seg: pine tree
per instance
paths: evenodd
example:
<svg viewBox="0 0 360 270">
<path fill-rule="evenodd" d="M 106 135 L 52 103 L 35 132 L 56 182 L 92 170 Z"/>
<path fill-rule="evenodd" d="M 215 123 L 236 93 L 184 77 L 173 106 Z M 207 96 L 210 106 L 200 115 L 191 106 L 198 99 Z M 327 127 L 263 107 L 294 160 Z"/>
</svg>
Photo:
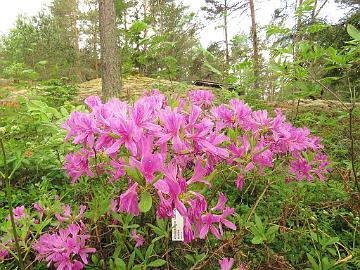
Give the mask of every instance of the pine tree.
<svg viewBox="0 0 360 270">
<path fill-rule="evenodd" d="M 256 20 L 254 2 L 254 0 L 249 0 L 250 13 L 251 19 L 251 33 L 252 39 L 253 53 L 253 57 L 254 77 L 254 88 L 257 89 L 259 88 L 259 75 L 260 71 L 258 47 L 258 42 L 257 33 Z"/>
<path fill-rule="evenodd" d="M 53 17 L 54 25 L 56 26 L 57 30 L 61 36 L 61 42 L 64 43 L 64 47 L 69 46 L 73 49 L 73 65 L 72 70 L 70 70 L 69 74 L 75 73 L 78 81 L 82 80 L 80 59 L 79 36 L 79 31 L 77 26 L 79 9 L 78 11 L 78 0 L 54 0 L 50 8 L 51 13 Z"/>
<path fill-rule="evenodd" d="M 120 97 L 122 87 L 120 79 L 119 60 L 119 53 L 117 41 L 116 20 L 114 0 L 99 0 L 99 21 L 100 27 L 101 61 L 102 92 L 102 98 L 104 101 L 108 100 L 113 97 Z"/>
<path fill-rule="evenodd" d="M 223 19 L 224 36 L 225 52 L 225 60 L 227 67 L 229 64 L 229 50 L 228 27 L 228 18 L 230 14 L 231 13 L 236 10 L 240 8 L 241 3 L 237 2 L 238 3 L 233 3 L 232 4 L 230 0 L 205 0 L 206 6 L 201 7 L 201 10 L 205 11 L 207 13 L 206 18 L 209 20 L 214 20 L 218 19 L 222 17 Z"/>
</svg>

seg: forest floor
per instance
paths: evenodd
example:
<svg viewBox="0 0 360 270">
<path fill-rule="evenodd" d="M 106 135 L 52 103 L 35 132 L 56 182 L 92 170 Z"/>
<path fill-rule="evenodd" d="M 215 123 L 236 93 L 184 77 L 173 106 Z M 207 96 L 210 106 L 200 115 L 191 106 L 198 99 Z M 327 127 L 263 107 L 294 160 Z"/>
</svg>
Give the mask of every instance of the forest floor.
<svg viewBox="0 0 360 270">
<path fill-rule="evenodd" d="M 213 89 L 208 87 L 201 87 L 182 83 L 174 81 L 174 82 L 168 80 L 160 79 L 156 79 L 147 77 L 139 76 L 130 76 L 123 80 L 123 89 L 121 99 L 127 99 L 125 100 L 133 99 L 142 95 L 146 89 L 147 90 L 158 89 L 164 91 L 165 89 L 168 90 L 173 88 L 186 88 L 187 90 L 204 89 Z M 79 100 L 83 100 L 87 97 L 91 95 L 101 95 L 101 80 L 102 79 L 98 78 L 79 84 L 79 88 L 78 93 Z M 182 86 L 180 87 L 180 83 Z"/>
<path fill-rule="evenodd" d="M 183 94 L 190 90 L 212 90 L 216 96 L 221 97 L 222 95 L 222 90 L 209 87 L 197 86 L 192 85 L 175 81 L 171 81 L 163 79 L 157 79 L 136 75 L 134 76 L 130 76 L 123 80 L 123 91 L 120 98 L 123 100 L 134 100 L 143 94 L 147 90 L 158 89 L 163 92 L 168 93 L 176 93 Z M 266 105 L 273 108 L 279 107 L 286 112 L 295 115 L 299 113 L 308 111 L 315 112 L 320 112 L 324 111 L 333 112 L 341 108 L 341 102 L 334 100 L 326 100 L 320 99 L 316 100 L 304 99 L 298 100 L 274 101 L 266 101 Z M 0 79 L 0 103 L 16 102 L 18 97 L 25 97 L 29 94 L 29 89 L 34 89 L 28 85 L 14 84 L 8 80 Z M 82 103 L 85 98 L 92 95 L 101 95 L 101 79 L 99 78 L 78 84 L 77 96 L 75 98 L 76 101 Z M 360 106 L 360 103 L 356 103 L 357 107 Z"/>
</svg>

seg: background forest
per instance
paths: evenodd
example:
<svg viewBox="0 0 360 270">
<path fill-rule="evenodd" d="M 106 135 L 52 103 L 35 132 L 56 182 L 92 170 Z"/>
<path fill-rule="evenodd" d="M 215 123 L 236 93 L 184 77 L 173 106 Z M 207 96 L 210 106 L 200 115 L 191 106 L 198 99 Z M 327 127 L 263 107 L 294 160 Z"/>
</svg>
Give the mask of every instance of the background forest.
<svg viewBox="0 0 360 270">
<path fill-rule="evenodd" d="M 281 0 L 281 8 L 274 10 L 270 24 L 258 24 L 262 0 L 205 0 L 197 14 L 180 0 L 54 0 L 35 16 L 19 15 L 12 29 L 0 38 L 0 263 L 0 269 L 236 269 L 360 269 L 360 106 L 360 0 Z M 209 208 L 193 225 L 194 240 L 182 242 L 172 241 L 171 214 L 162 219 L 162 207 L 171 196 L 155 183 L 169 181 L 172 167 L 176 162 L 175 179 L 181 172 L 189 185 L 170 203 L 172 208 L 181 209 L 176 200 L 184 202 L 187 210 Z M 271 149 L 267 135 L 277 142 L 274 125 L 280 121 L 284 134 L 294 132 L 291 150 L 285 153 Z M 215 23 L 222 32 L 221 41 L 212 41 L 204 47 L 200 35 L 208 23 Z M 330 22 L 323 15 L 331 3 L 335 3 L 343 16 L 338 22 Z M 161 167 L 151 158 L 151 170 L 143 164 L 147 147 L 153 149 L 150 154 L 163 161 L 165 167 Z M 312 142 L 313 135 L 319 136 L 329 163 L 317 152 L 318 142 Z M 145 131 L 137 142 L 132 121 L 139 121 Z M 230 166 L 221 154 L 223 149 L 239 154 L 229 158 L 238 167 Z M 128 103 L 103 103 L 91 95 L 98 95 L 105 102 L 115 96 Z M 172 128 L 179 133 L 179 141 L 164 134 Z M 221 209 L 222 215 L 216 226 L 207 218 L 216 216 Z M 103 32 L 110 19 L 114 22 L 114 32 Z M 234 210 L 224 222 L 225 203 Z M 113 4 L 113 11 L 99 8 L 104 3 Z M 120 117 L 124 126 L 114 124 L 111 117 Z M 126 138 L 132 136 L 137 150 L 133 150 Z M 243 29 L 242 20 L 247 20 L 251 29 Z M 197 141 L 203 135 L 212 145 Z M 106 72 L 108 61 L 116 68 Z M 281 109 L 288 124 L 276 108 Z M 294 164 L 295 157 L 304 162 Z M 188 135 L 201 129 L 196 136 Z M 266 161 L 264 156 L 274 151 Z M 304 150 L 299 146 L 309 143 Z M 240 109 L 239 118 L 234 115 Z"/>
<path fill-rule="evenodd" d="M 318 15 L 327 7 L 327 1 L 283 1 L 283 8 L 275 9 L 270 25 L 256 25 L 255 1 L 207 1 L 198 14 L 190 13 L 188 7 L 178 1 L 146 1 L 115 1 L 117 40 L 120 50 L 121 75 L 124 79 L 131 74 L 139 74 L 149 77 L 160 77 L 172 80 L 190 82 L 196 80 L 209 80 L 232 84 L 249 94 L 260 90 L 261 97 L 275 99 L 279 94 L 283 98 L 295 93 L 301 96 L 320 95 L 319 87 L 314 80 L 326 78 L 333 87 L 348 97 L 348 88 L 341 78 L 345 74 L 332 64 L 342 65 L 350 61 L 344 51 L 350 40 L 345 26 L 349 24 L 356 28 L 359 27 L 358 1 L 338 1 L 339 5 L 348 11 L 337 25 L 331 25 Z M 56 0 L 45 10 L 32 17 L 20 16 L 9 33 L 2 38 L 0 55 L 1 75 L 5 78 L 34 81 L 53 79 L 65 79 L 69 82 L 81 82 L 100 77 L 100 43 L 99 18 L 97 1 L 86 1 Z M 224 41 L 211 43 L 205 49 L 201 45 L 198 35 L 205 23 L 218 20 L 218 27 L 224 29 Z M 239 18 L 239 33 L 230 38 L 228 34 L 228 16 L 245 13 L 249 13 L 252 24 L 250 34 L 244 34 L 249 29 L 242 29 Z M 357 84 L 356 69 L 352 67 L 351 83 Z"/>
</svg>

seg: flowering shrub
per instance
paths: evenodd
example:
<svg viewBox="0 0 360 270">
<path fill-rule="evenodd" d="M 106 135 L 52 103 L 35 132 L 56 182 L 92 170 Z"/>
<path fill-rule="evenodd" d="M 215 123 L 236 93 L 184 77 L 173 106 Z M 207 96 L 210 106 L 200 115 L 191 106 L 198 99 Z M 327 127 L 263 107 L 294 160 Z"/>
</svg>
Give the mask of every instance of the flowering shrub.
<svg viewBox="0 0 360 270">
<path fill-rule="evenodd" d="M 241 191 L 245 181 L 251 181 L 254 175 L 262 176 L 267 168 L 271 170 L 279 160 L 288 164 L 288 180 L 312 180 L 316 177 L 322 180 L 329 169 L 327 158 L 322 152 L 322 146 L 318 137 L 311 136 L 308 129 L 295 127 L 286 121 L 281 111 L 277 109 L 272 119 L 265 110 L 253 111 L 243 101 L 235 99 L 228 104 L 214 105 L 212 92 L 208 91 L 191 91 L 187 98 L 168 98 L 154 90 L 135 102 L 133 106 L 115 99 L 103 104 L 98 97 L 89 97 L 85 101 L 91 112 L 73 112 L 63 126 L 68 132 L 66 140 L 72 139 L 72 143 L 79 146 L 79 150 L 66 155 L 65 168 L 74 185 L 81 177 L 105 177 L 110 184 L 117 180 L 123 183 L 121 194 L 112 200 L 112 210 L 137 216 L 141 212 L 147 212 L 156 204 L 156 215 L 160 218 L 173 218 L 175 208 L 184 218 L 184 240 L 187 244 L 196 238 L 205 239 L 210 232 L 219 240 L 226 229 L 237 230 L 231 219 L 234 209 L 226 205 L 227 199 L 223 193 L 219 193 L 218 203 L 213 207 L 209 206 L 202 190 L 212 188 L 211 181 L 222 168 L 236 172 L 237 176 L 234 184 Z"/>
<path fill-rule="evenodd" d="M 284 172 L 286 182 L 318 179 L 322 181 L 329 170 L 329 162 L 318 137 L 311 136 L 308 129 L 295 127 L 286 121 L 279 108 L 271 118 L 264 110 L 254 111 L 241 100 L 234 99 L 228 104 L 215 105 L 211 91 L 191 91 L 186 98 L 166 97 L 154 89 L 131 105 L 115 99 L 103 104 L 98 97 L 90 97 L 85 100 L 90 112 L 74 111 L 62 126 L 67 132 L 66 140 L 72 142 L 72 151 L 65 156 L 64 168 L 71 179 L 72 190 L 77 197 L 71 198 L 70 204 L 64 204 L 59 196 L 46 204 L 34 203 L 32 212 L 21 205 L 13 209 L 14 224 L 20 233 L 18 239 L 13 237 L 9 216 L 1 228 L 4 233 L 0 239 L 0 262 L 15 257 L 16 243 L 27 260 L 45 261 L 50 268 L 75 270 L 82 269 L 89 263 L 89 255 L 99 250 L 98 254 L 91 257 L 91 262 L 97 267 L 97 256 L 109 258 L 109 267 L 103 262 L 102 269 L 123 269 L 124 263 L 119 255 L 120 247 L 113 247 L 114 239 L 104 238 L 113 233 L 119 243 L 129 239 L 125 246 L 130 257 L 127 268 L 131 269 L 139 261 L 138 267 L 160 267 L 167 262 L 160 258 L 153 260 L 154 242 L 167 235 L 159 235 L 168 228 L 164 220 L 175 217 L 175 211 L 183 217 L 183 234 L 185 243 L 210 237 L 221 240 L 226 230 L 236 231 L 237 227 L 234 221 L 235 209 L 228 204 L 229 200 L 224 190 L 219 190 L 223 183 L 214 188 L 219 178 L 227 174 L 226 181 L 240 192 L 256 179 L 274 174 L 275 167 Z M 144 219 L 156 216 L 157 227 L 151 224 L 158 237 L 149 242 L 150 233 L 142 231 Z M 235 260 L 225 258 L 219 262 L 221 269 L 231 269 Z M 97 192 L 106 198 L 105 203 L 96 201 Z M 101 191 L 92 190 L 92 186 L 96 188 L 104 186 Z M 139 250 L 146 248 L 145 257 Z M 142 213 L 148 213 L 136 219 Z M 121 232 L 114 228 L 122 228 Z"/>
</svg>

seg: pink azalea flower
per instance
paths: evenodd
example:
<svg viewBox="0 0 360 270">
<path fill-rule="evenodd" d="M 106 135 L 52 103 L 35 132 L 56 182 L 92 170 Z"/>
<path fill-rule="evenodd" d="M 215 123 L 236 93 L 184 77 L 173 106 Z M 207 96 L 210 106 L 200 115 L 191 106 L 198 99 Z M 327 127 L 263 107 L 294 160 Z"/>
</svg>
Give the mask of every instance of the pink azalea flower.
<svg viewBox="0 0 360 270">
<path fill-rule="evenodd" d="M 201 218 L 201 216 L 207 209 L 207 203 L 205 197 L 201 194 L 194 192 L 192 192 L 194 199 L 188 199 L 187 202 L 190 206 L 188 209 L 188 216 L 191 220 L 192 221 L 196 221 L 196 220 Z"/>
<path fill-rule="evenodd" d="M 42 217 L 45 211 L 43 207 L 40 207 L 42 206 L 38 203 L 35 203 L 34 206 L 35 209 L 39 212 L 40 218 Z"/>
<path fill-rule="evenodd" d="M 220 263 L 221 270 L 231 270 L 234 263 L 234 259 L 232 258 L 228 259 L 230 258 L 224 258 L 221 260 L 219 260 L 219 265 Z"/>
<path fill-rule="evenodd" d="M 139 247 L 143 245 L 144 241 L 144 239 L 142 235 L 138 235 L 136 232 L 136 229 L 132 229 L 132 239 L 136 241 L 136 243 L 135 247 Z"/>
<path fill-rule="evenodd" d="M 213 122 L 207 118 L 203 118 L 201 122 L 197 124 L 193 127 L 189 128 L 185 131 L 186 137 L 193 141 L 195 145 L 195 149 L 201 151 L 206 152 L 212 155 L 217 156 L 224 158 L 228 157 L 228 152 L 223 148 L 218 146 L 229 139 L 223 134 L 217 134 L 214 132 L 210 132 L 213 127 Z"/>
<path fill-rule="evenodd" d="M 216 121 L 216 131 L 219 132 L 225 128 L 229 127 L 231 128 L 233 127 L 234 117 L 234 113 L 223 104 L 222 104 L 218 107 L 213 107 L 211 110 L 211 112 Z"/>
<path fill-rule="evenodd" d="M 195 91 L 190 91 L 188 94 L 188 96 L 192 103 L 196 105 L 205 107 L 205 108 L 211 105 L 214 97 L 212 91 L 206 90 L 193 90 Z"/>
<path fill-rule="evenodd" d="M 331 168 L 329 168 L 330 162 L 329 163 L 328 158 L 326 155 L 319 153 L 313 158 L 313 159 L 311 163 L 313 167 L 313 168 L 312 172 L 321 180 L 319 181 L 323 181 L 325 180 L 325 176 L 324 175 L 331 171 Z"/>
<path fill-rule="evenodd" d="M 242 173 L 239 173 L 236 181 L 236 187 L 241 191 L 242 191 L 244 182 L 244 179 Z"/>
<path fill-rule="evenodd" d="M 87 97 L 84 101 L 84 102 L 90 109 L 94 110 L 94 109 L 102 104 L 101 99 L 97 96 L 91 96 Z"/>
<path fill-rule="evenodd" d="M 153 102 L 149 102 L 149 99 L 141 99 L 137 101 L 136 101 L 133 107 L 129 109 L 129 111 L 130 117 L 137 127 L 146 129 L 153 132 L 159 132 L 161 128 L 160 126 L 154 123 L 156 121 L 154 121 L 157 112 L 155 107 L 154 106 Z"/>
<path fill-rule="evenodd" d="M 170 139 L 172 142 L 173 148 L 175 152 L 179 153 L 185 150 L 188 150 L 188 148 L 185 143 L 185 142 L 180 139 L 180 129 L 184 124 L 184 117 L 179 113 L 175 111 L 171 111 L 170 107 L 166 107 L 164 110 L 159 113 L 159 117 L 164 127 L 164 129 L 158 133 L 159 137 L 157 144 L 160 145 L 167 143 Z"/>
<path fill-rule="evenodd" d="M 149 184 L 153 181 L 155 172 L 161 172 L 163 167 L 162 155 L 158 154 L 147 154 L 143 156 L 142 157 L 140 163 L 136 160 L 134 160 L 134 162 L 138 168 L 140 172 L 144 175 L 145 179 Z"/>
<path fill-rule="evenodd" d="M 208 136 L 207 140 L 203 140 L 199 143 L 203 148 L 204 152 L 208 152 L 213 155 L 221 158 L 225 158 L 229 157 L 229 154 L 227 150 L 220 146 L 219 145 L 224 142 L 229 140 L 229 138 L 223 134 L 219 134 L 213 133 Z"/>
<path fill-rule="evenodd" d="M 125 175 L 125 171 L 124 167 L 126 164 L 126 162 L 121 158 L 120 158 L 116 160 L 111 160 L 110 163 L 110 167 L 111 165 L 112 169 L 110 172 L 112 175 L 112 179 L 110 179 L 110 183 L 114 180 L 118 180 L 121 176 Z"/>
<path fill-rule="evenodd" d="M 91 177 L 93 177 L 93 173 L 90 168 L 89 165 L 89 153 L 86 152 L 86 150 L 82 150 L 80 153 L 78 152 L 68 154 L 65 156 L 65 160 L 64 167 L 68 175 L 72 178 L 71 185 L 74 185 L 80 176 L 85 175 Z"/>
<path fill-rule="evenodd" d="M 159 192 L 167 194 L 172 204 L 179 212 L 182 216 L 186 216 L 187 215 L 187 211 L 185 206 L 181 200 L 179 199 L 179 195 L 183 193 L 185 191 L 186 185 L 185 180 L 181 179 L 177 174 L 177 165 L 173 163 L 175 162 L 170 162 L 167 168 L 164 168 L 165 178 L 156 182 L 154 186 L 158 189 Z M 184 182 L 182 185 L 182 181 Z"/>
<path fill-rule="evenodd" d="M 226 207 L 223 211 L 223 212 L 219 217 L 219 226 L 220 234 L 223 235 L 223 229 L 222 225 L 223 225 L 232 230 L 236 230 L 236 225 L 234 224 L 230 221 L 226 219 L 229 216 L 234 214 L 235 213 L 234 208 Z"/>
<path fill-rule="evenodd" d="M 240 127 L 244 130 L 248 130 L 252 128 L 254 125 L 252 121 L 251 115 L 252 111 L 250 107 L 249 106 L 245 104 L 243 100 L 233 99 L 229 101 L 229 103 L 234 113 L 235 121 L 234 120 L 235 124 L 236 125 Z"/>
<path fill-rule="evenodd" d="M 199 237 L 201 239 L 205 239 L 209 231 L 210 230 L 217 239 L 220 239 L 221 238 L 220 233 L 216 227 L 215 227 L 214 223 L 218 223 L 220 221 L 220 217 L 216 215 L 209 213 L 207 213 L 201 217 L 202 226 L 200 230 Z"/>
<path fill-rule="evenodd" d="M 9 236 L 9 239 L 3 238 L 1 239 L 0 246 L 0 262 L 1 262 L 7 258 L 10 254 L 8 250 L 10 248 L 11 250 L 11 248 L 10 244 L 13 243 L 13 237 L 11 236 Z"/>
<path fill-rule="evenodd" d="M 179 199 L 179 195 L 182 193 L 180 185 L 176 182 L 168 178 L 165 178 L 165 180 L 161 180 L 156 183 L 154 187 L 160 187 L 161 186 L 157 185 L 160 181 L 160 185 L 164 181 L 166 185 L 167 186 L 165 192 L 164 190 L 160 190 L 161 192 L 166 193 L 169 197 L 171 201 L 173 206 L 177 209 L 182 216 L 186 216 L 187 215 L 187 211 L 185 206 L 183 202 Z"/>
<path fill-rule="evenodd" d="M 4 260 L 9 256 L 9 252 L 1 246 L 4 245 L 0 243 L 0 262 Z"/>
<path fill-rule="evenodd" d="M 118 202 L 118 200 L 111 200 L 111 211 L 116 212 L 117 212 Z"/>
<path fill-rule="evenodd" d="M 117 153 L 121 146 L 124 144 L 127 149 L 129 150 L 132 155 L 136 155 L 137 153 L 136 141 L 138 141 L 140 136 L 140 130 L 131 119 L 125 120 L 120 118 L 116 119 L 109 120 L 110 123 L 111 133 L 119 137 L 119 139 L 114 139 L 112 145 L 106 149 L 106 153 L 109 154 Z"/>
<path fill-rule="evenodd" d="M 194 169 L 194 173 L 192 177 L 185 183 L 188 185 L 189 185 L 195 182 L 201 182 L 211 187 L 211 184 L 206 180 L 204 178 L 207 173 L 207 169 L 203 167 L 202 168 L 201 162 L 200 160 L 196 160 Z"/>
<path fill-rule="evenodd" d="M 263 110 L 254 111 L 241 100 L 234 99 L 227 105 L 223 104 L 213 108 L 213 96 L 211 91 L 191 91 L 185 100 L 174 95 L 170 99 L 158 92 L 149 92 L 143 97 L 137 100 L 133 106 L 114 99 L 103 105 L 98 97 L 89 97 L 85 102 L 92 111 L 88 113 L 74 112 L 64 124 L 64 128 L 68 130 L 67 139 L 73 138 L 73 143 L 84 145 L 82 149 L 66 156 L 64 166 L 73 183 L 81 176 L 94 177 L 94 168 L 99 175 L 106 173 L 111 182 L 126 174 L 124 166 L 136 167 L 144 177 L 147 185 L 154 185 L 160 202 L 156 211 L 159 218 L 172 217 L 175 207 L 184 218 L 184 227 L 185 241 L 189 242 L 197 237 L 204 239 L 210 231 L 218 239 L 224 233 L 223 228 L 235 230 L 236 226 L 227 218 L 234 214 L 234 209 L 225 206 L 227 198 L 220 192 L 218 202 L 208 211 L 205 197 L 196 191 L 194 183 L 201 182 L 210 185 L 206 178 L 222 165 L 236 166 L 238 177 L 235 185 L 241 190 L 248 175 L 255 173 L 260 176 L 266 168 L 271 168 L 278 159 L 288 160 L 290 177 L 300 180 L 306 179 L 310 181 L 316 177 L 323 181 L 330 169 L 327 157 L 321 152 L 323 148 L 318 137 L 311 136 L 308 128 L 297 128 L 288 123 L 280 110 L 276 110 L 276 115 L 273 119 Z M 135 215 L 139 215 L 137 183 L 130 183 L 128 189 L 116 200 L 112 201 L 112 210 L 124 211 Z M 59 220 L 67 221 L 73 218 L 69 209 L 56 215 Z M 154 179 L 163 173 L 163 178 L 154 183 Z"/>
<path fill-rule="evenodd" d="M 49 233 L 44 234 L 39 238 L 38 242 L 33 245 L 33 249 L 37 252 L 36 260 L 44 260 L 48 261 L 49 265 L 53 264 L 57 270 L 72 270 L 83 269 L 84 265 L 88 264 L 88 254 L 96 252 L 96 249 L 86 247 L 86 240 L 91 236 L 81 234 L 79 225 L 74 224 L 69 224 L 66 229 L 60 229 L 59 232 L 53 234 Z"/>
<path fill-rule="evenodd" d="M 135 216 L 139 215 L 138 196 L 138 194 L 136 190 L 139 183 L 135 183 L 130 186 L 126 192 L 120 195 L 118 212 L 122 211 L 126 211 L 129 215 L 131 213 L 135 215 Z"/>
<path fill-rule="evenodd" d="M 70 137 L 74 137 L 73 142 L 75 144 L 82 144 L 85 148 L 87 144 L 92 149 L 94 145 L 94 134 L 99 132 L 93 117 L 85 113 L 74 111 L 70 116 L 68 120 L 61 126 L 68 131 L 66 138 L 67 141 Z"/>
<path fill-rule="evenodd" d="M 171 199 L 165 199 L 163 193 L 159 191 L 157 191 L 160 201 L 159 207 L 157 209 L 157 213 L 158 217 L 163 218 L 169 217 L 173 217 L 174 215 L 174 213 Z M 159 186 L 158 182 L 155 184 Z M 160 183 L 161 185 L 161 182 Z"/>
<path fill-rule="evenodd" d="M 310 181 L 313 180 L 313 176 L 310 174 L 311 170 L 311 166 L 309 165 L 305 159 L 301 158 L 295 160 L 292 160 L 290 163 L 288 172 L 291 173 L 289 174 L 295 173 L 296 177 L 296 179 L 300 181 L 306 178 Z"/>
<path fill-rule="evenodd" d="M 254 123 L 258 126 L 255 128 L 269 128 L 271 125 L 271 119 L 269 118 L 266 110 L 257 110 L 259 111 L 255 111 L 252 113 L 253 119 L 254 117 Z"/>
<path fill-rule="evenodd" d="M 220 211 L 224 210 L 225 204 L 227 201 L 227 199 L 223 193 L 222 192 L 219 194 L 219 198 L 217 203 L 216 206 L 211 209 L 213 211 L 220 210 Z"/>
<path fill-rule="evenodd" d="M 65 222 L 71 220 L 80 220 L 82 217 L 86 209 L 86 206 L 84 205 L 80 205 L 79 214 L 75 215 L 73 214 L 72 216 L 70 205 L 64 204 L 63 203 L 62 208 L 63 211 L 62 215 L 59 213 L 55 213 L 55 217 L 61 222 Z"/>
<path fill-rule="evenodd" d="M 23 218 L 29 218 L 31 217 L 27 214 L 26 214 L 25 210 L 25 206 L 21 205 L 23 206 L 19 206 L 13 209 L 13 213 L 15 221 L 19 220 Z M 10 220 L 10 216 L 9 215 L 5 218 L 8 220 Z"/>
<path fill-rule="evenodd" d="M 185 217 L 184 220 L 184 242 L 186 243 L 190 243 L 193 239 L 194 241 L 195 237 L 192 228 L 192 223 L 191 223 L 189 218 Z"/>
<path fill-rule="evenodd" d="M 13 209 L 14 219 L 18 220 L 22 218 L 23 217 L 28 217 L 30 216 L 25 213 L 25 208 L 22 204 L 22 206 L 19 206 Z"/>
</svg>

